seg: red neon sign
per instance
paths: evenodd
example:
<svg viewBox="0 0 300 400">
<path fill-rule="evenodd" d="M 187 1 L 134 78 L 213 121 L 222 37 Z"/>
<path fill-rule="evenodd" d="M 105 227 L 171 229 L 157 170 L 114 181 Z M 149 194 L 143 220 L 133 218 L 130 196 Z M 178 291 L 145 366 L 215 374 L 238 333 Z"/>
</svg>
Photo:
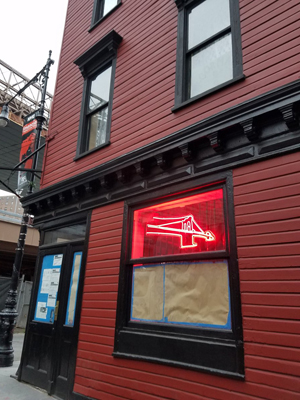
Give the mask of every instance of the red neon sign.
<svg viewBox="0 0 300 400">
<path fill-rule="evenodd" d="M 154 220 L 165 221 L 171 221 L 161 224 L 155 225 L 151 224 L 147 224 L 147 229 L 146 234 L 158 235 L 175 236 L 180 237 L 180 247 L 183 248 L 197 247 L 199 245 L 195 241 L 196 237 L 204 239 L 206 241 L 215 241 L 215 235 L 210 231 L 205 231 L 197 224 L 193 215 L 188 215 L 188 216 L 172 218 L 153 217 Z"/>
<path fill-rule="evenodd" d="M 132 243 L 131 258 L 136 259 L 150 257 L 157 257 L 204 252 L 220 251 L 226 249 L 226 234 L 224 216 L 224 197 L 222 188 L 196 194 L 188 195 L 172 200 L 154 204 L 148 207 L 138 209 L 134 210 L 133 221 Z"/>
</svg>

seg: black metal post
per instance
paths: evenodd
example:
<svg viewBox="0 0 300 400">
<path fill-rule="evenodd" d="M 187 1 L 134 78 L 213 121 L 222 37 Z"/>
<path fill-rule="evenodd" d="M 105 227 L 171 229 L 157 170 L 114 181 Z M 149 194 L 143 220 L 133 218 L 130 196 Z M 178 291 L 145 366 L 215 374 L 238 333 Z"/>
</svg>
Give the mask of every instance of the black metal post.
<svg viewBox="0 0 300 400">
<path fill-rule="evenodd" d="M 10 287 L 6 300 L 4 309 L 0 313 L 0 367 L 8 367 L 13 365 L 14 357 L 14 352 L 12 344 L 13 336 L 13 331 L 16 324 L 16 319 L 18 315 L 16 307 L 17 305 L 17 293 L 18 281 L 21 268 L 28 225 L 33 221 L 33 217 L 24 212 L 23 214 L 18 242 L 14 261 Z M 39 74 L 43 75 L 42 86 L 42 94 L 38 112 L 36 117 L 37 121 L 37 131 L 34 150 L 38 150 L 44 118 L 44 110 L 46 95 L 46 91 L 50 67 L 54 62 L 51 58 L 51 50 L 49 53 L 49 57 L 45 66 L 41 72 L 35 76 L 31 83 L 36 81 Z M 31 194 L 33 191 L 34 180 L 35 176 L 33 171 L 30 180 L 27 194 Z M 38 152 L 34 152 L 33 165 L 31 169 L 36 170 L 38 158 Z M 29 82 L 23 89 L 29 86 Z"/>
<path fill-rule="evenodd" d="M 18 314 L 16 309 L 17 303 L 17 293 L 19 274 L 24 251 L 25 237 L 26 239 L 28 221 L 30 216 L 24 213 L 22 219 L 20 232 L 15 255 L 15 261 L 14 261 L 10 287 L 5 303 L 5 307 L 0 314 L 0 367 L 7 367 L 13 365 L 14 355 L 14 351 L 12 346 L 13 332 Z"/>
<path fill-rule="evenodd" d="M 49 57 L 47 61 L 43 75 L 42 82 L 42 92 L 41 99 L 38 112 L 36 116 L 37 122 L 37 130 L 34 149 L 39 149 L 40 140 L 42 129 L 43 124 L 45 120 L 44 113 L 45 102 L 47 89 L 47 85 L 49 76 L 50 67 L 54 62 L 51 58 L 52 51 L 49 52 Z M 35 176 L 34 172 L 32 172 L 27 194 L 31 194 L 33 192 L 34 180 Z M 36 171 L 38 160 L 38 152 L 35 152 L 33 159 L 32 169 Z"/>
</svg>

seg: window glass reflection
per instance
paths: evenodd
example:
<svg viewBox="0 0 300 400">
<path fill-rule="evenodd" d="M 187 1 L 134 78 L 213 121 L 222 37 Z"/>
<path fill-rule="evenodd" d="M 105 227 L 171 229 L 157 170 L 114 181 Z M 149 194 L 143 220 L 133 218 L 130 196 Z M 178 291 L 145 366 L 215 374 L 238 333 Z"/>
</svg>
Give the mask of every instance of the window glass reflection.
<svg viewBox="0 0 300 400">
<path fill-rule="evenodd" d="M 206 0 L 191 10 L 188 17 L 188 49 L 190 49 L 214 35 L 224 29 L 230 26 L 230 21 L 229 0 Z"/>
<path fill-rule="evenodd" d="M 103 108 L 91 116 L 90 117 L 88 123 L 89 138 L 88 145 L 88 150 L 90 150 L 106 142 L 107 130 L 108 107 Z"/>
<path fill-rule="evenodd" d="M 85 224 L 76 224 L 78 225 L 74 225 L 57 229 L 48 231 L 45 232 L 44 241 L 43 245 L 44 244 L 50 244 L 66 242 L 70 241 L 83 239 L 85 238 L 86 228 Z"/>
<path fill-rule="evenodd" d="M 118 4 L 118 0 L 105 0 L 104 5 L 104 7 L 103 16 L 107 14 L 109 12 Z"/>
<path fill-rule="evenodd" d="M 82 252 L 76 252 L 78 253 L 74 253 L 73 265 L 69 291 L 68 304 L 66 314 L 65 324 L 69 326 L 74 326 L 74 322 L 76 307 L 77 296 L 79 281 L 80 271 L 82 256 Z"/>
<path fill-rule="evenodd" d="M 217 40 L 210 45 L 202 49 L 198 52 L 192 55 L 191 60 L 191 70 L 190 93 L 190 97 L 196 96 L 233 78 L 232 45 L 231 34 L 229 34 Z"/>
<path fill-rule="evenodd" d="M 111 78 L 111 73 L 112 69 L 110 65 L 110 67 L 98 75 L 91 83 L 90 95 L 89 102 L 89 111 L 95 110 L 101 106 L 109 101 L 110 86 Z"/>
</svg>

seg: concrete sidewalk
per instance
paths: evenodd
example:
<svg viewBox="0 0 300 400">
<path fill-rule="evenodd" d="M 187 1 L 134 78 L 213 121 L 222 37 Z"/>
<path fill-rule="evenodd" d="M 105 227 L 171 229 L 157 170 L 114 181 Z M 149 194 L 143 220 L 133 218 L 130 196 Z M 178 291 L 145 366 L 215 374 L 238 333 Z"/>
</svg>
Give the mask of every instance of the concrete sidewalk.
<svg viewBox="0 0 300 400">
<path fill-rule="evenodd" d="M 13 342 L 14 354 L 14 363 L 12 367 L 8 367 L 0 368 L 0 400 L 50 400 L 55 398 L 50 396 L 45 392 L 41 390 L 27 384 L 20 382 L 10 376 L 15 375 L 19 365 L 22 351 L 24 337 L 24 333 L 15 333 Z"/>
</svg>

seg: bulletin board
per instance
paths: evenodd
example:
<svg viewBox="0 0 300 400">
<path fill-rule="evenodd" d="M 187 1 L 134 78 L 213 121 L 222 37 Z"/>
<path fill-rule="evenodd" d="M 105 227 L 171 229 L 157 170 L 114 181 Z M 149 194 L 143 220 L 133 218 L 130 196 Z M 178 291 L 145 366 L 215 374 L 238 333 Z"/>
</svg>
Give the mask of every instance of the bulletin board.
<svg viewBox="0 0 300 400">
<path fill-rule="evenodd" d="M 44 256 L 43 261 L 38 293 L 35 312 L 34 321 L 37 321 L 47 323 L 54 323 L 55 309 L 59 284 L 61 269 L 63 258 L 63 254 L 56 254 L 54 255 L 48 255 Z"/>
</svg>

